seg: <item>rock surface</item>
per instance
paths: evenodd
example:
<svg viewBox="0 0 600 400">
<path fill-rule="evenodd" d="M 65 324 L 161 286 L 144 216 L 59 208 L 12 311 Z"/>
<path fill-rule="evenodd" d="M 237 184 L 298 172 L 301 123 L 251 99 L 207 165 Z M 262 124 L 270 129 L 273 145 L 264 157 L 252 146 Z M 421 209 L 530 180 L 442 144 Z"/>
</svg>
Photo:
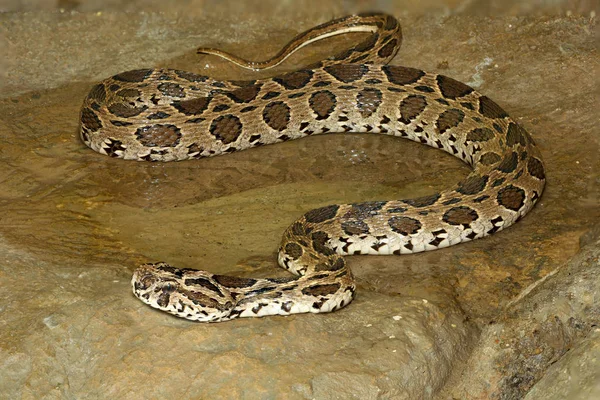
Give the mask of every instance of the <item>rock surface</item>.
<svg viewBox="0 0 600 400">
<path fill-rule="evenodd" d="M 484 399 L 489 398 L 508 399 L 522 398 L 526 393 L 529 399 L 561 398 L 566 399 L 593 399 L 600 389 L 600 372 L 598 360 L 600 313 L 599 289 L 600 285 L 600 234 L 567 264 L 525 290 L 522 295 L 512 300 L 496 321 L 483 328 L 479 342 L 452 390 L 452 398 Z"/>
<path fill-rule="evenodd" d="M 544 376 L 531 390 L 525 397 L 525 400 L 595 399 L 600 398 L 600 328 L 595 328 L 595 330 L 575 348 L 568 353 L 549 368 Z"/>
<path fill-rule="evenodd" d="M 267 1 L 256 3 L 189 1 L 170 6 L 154 1 L 110 2 L 66 0 L 6 2 L 0 8 L 0 26 L 0 96 L 0 209 L 0 398 L 273 398 L 314 399 L 521 398 L 530 388 L 532 400 L 563 390 L 573 396 L 597 393 L 598 245 L 590 230 L 600 218 L 597 99 L 598 85 L 597 23 L 590 2 L 491 1 L 361 2 Z M 441 152 L 393 138 L 356 135 L 333 135 L 281 144 L 196 162 L 158 164 L 125 162 L 98 155 L 82 145 L 77 136 L 79 106 L 94 82 L 121 71 L 149 66 L 179 68 L 222 78 L 244 79 L 254 76 L 212 58 L 195 55 L 198 45 L 219 47 L 252 58 L 272 54 L 298 32 L 336 16 L 377 8 L 401 18 L 406 42 L 393 63 L 441 73 L 466 82 L 497 101 L 532 134 L 543 152 L 549 183 L 540 204 L 518 224 L 489 238 L 439 251 L 399 257 L 353 257 L 348 260 L 359 281 L 359 296 L 351 306 L 337 313 L 233 321 L 214 325 L 195 324 L 152 310 L 133 297 L 129 285 L 132 269 L 141 262 L 164 260 L 176 265 L 244 276 L 286 276 L 273 265 L 282 230 L 304 211 L 331 203 L 413 197 L 429 194 L 465 177 L 469 168 Z M 296 69 L 358 40 L 355 35 L 321 43 L 294 57 L 278 71 Z M 553 386 L 569 376 L 571 385 Z M 580 246 L 579 239 L 587 233 L 590 238 Z M 574 382 L 583 382 L 578 395 Z"/>
</svg>

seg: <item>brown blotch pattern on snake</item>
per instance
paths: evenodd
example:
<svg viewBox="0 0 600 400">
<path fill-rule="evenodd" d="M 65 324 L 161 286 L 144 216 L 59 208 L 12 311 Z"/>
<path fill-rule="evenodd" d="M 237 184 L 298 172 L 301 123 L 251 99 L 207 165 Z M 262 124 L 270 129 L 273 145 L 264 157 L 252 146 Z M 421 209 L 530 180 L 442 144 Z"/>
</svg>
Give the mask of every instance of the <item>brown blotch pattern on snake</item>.
<svg viewBox="0 0 600 400">
<path fill-rule="evenodd" d="M 342 222 L 341 227 L 344 232 L 349 235 L 356 235 L 365 234 L 369 233 L 369 227 L 364 221 L 358 220 L 351 220 Z"/>
<path fill-rule="evenodd" d="M 296 243 L 291 242 L 286 244 L 284 249 L 285 253 L 293 259 L 297 259 L 301 257 L 303 253 L 303 249 L 300 245 Z"/>
<path fill-rule="evenodd" d="M 228 144 L 236 141 L 242 132 L 242 124 L 239 118 L 231 114 L 227 114 L 218 117 L 212 121 L 210 128 L 210 133 L 218 140 L 225 144 Z"/>
<path fill-rule="evenodd" d="M 84 108 L 81 113 L 81 121 L 82 125 L 88 129 L 93 132 L 98 130 L 102 128 L 102 124 L 95 112 L 88 108 Z"/>
<path fill-rule="evenodd" d="M 318 231 L 311 234 L 312 244 L 313 249 L 319 253 L 326 255 L 333 255 L 334 252 L 327 244 L 330 239 L 329 235 L 323 231 Z"/>
<path fill-rule="evenodd" d="M 408 125 L 414 119 L 420 115 L 425 109 L 427 105 L 426 97 L 419 95 L 409 95 L 401 101 L 400 106 L 400 115 L 401 113 L 400 122 Z"/>
<path fill-rule="evenodd" d="M 179 142 L 181 138 L 181 134 L 180 130 L 177 126 L 169 124 L 161 125 L 163 124 L 155 124 L 157 125 L 145 126 L 138 129 L 135 134 L 139 142 L 146 147 L 175 147 Z"/>
<path fill-rule="evenodd" d="M 380 105 L 382 101 L 382 93 L 380 90 L 373 88 L 366 88 L 358 93 L 356 98 L 357 106 L 362 117 L 365 118 L 369 117 L 376 112 Z"/>
<path fill-rule="evenodd" d="M 443 221 L 451 225 L 461 225 L 465 227 L 469 227 L 471 223 L 479 218 L 478 213 L 474 209 L 464 206 L 460 206 L 458 207 L 454 207 L 445 212 L 442 218 Z"/>
<path fill-rule="evenodd" d="M 182 113 L 186 115 L 198 115 L 203 113 L 207 109 L 210 102 L 212 98 L 206 97 L 201 97 L 196 99 L 181 101 L 176 101 L 172 103 L 172 106 Z"/>
<path fill-rule="evenodd" d="M 487 166 L 492 165 L 499 162 L 501 160 L 501 156 L 499 154 L 492 152 L 485 152 L 487 153 L 482 154 L 480 158 L 480 163 Z"/>
<path fill-rule="evenodd" d="M 317 115 L 316 120 L 322 120 L 328 118 L 335 109 L 337 102 L 335 95 L 329 91 L 323 90 L 325 91 L 319 91 L 310 96 L 309 103 L 311 108 Z"/>
<path fill-rule="evenodd" d="M 494 138 L 494 133 L 491 129 L 487 128 L 483 127 L 485 128 L 476 128 L 470 131 L 467 135 L 466 140 L 468 141 L 483 142 L 488 141 Z"/>
<path fill-rule="evenodd" d="M 320 208 L 314 209 L 304 214 L 305 220 L 310 223 L 317 223 L 324 222 L 331 219 L 335 217 L 339 208 L 339 205 L 330 205 Z"/>
<path fill-rule="evenodd" d="M 134 70 L 121 73 L 114 76 L 112 78 L 118 81 L 129 82 L 140 82 L 144 81 L 148 77 L 149 77 L 153 70 L 151 69 L 140 69 L 138 70 Z"/>
<path fill-rule="evenodd" d="M 393 216 L 388 220 L 388 224 L 393 231 L 401 234 L 405 236 L 417 233 L 421 229 L 422 225 L 421 222 L 416 219 L 408 217 L 398 216 Z"/>
<path fill-rule="evenodd" d="M 92 89 L 88 95 L 88 99 L 89 98 L 93 99 L 101 103 L 105 101 L 106 97 L 106 90 L 103 84 L 96 84 Z"/>
<path fill-rule="evenodd" d="M 383 66 L 382 68 L 388 79 L 392 83 L 402 86 L 417 82 L 419 79 L 425 75 L 425 72 L 421 70 L 407 67 L 395 66 Z"/>
<path fill-rule="evenodd" d="M 509 124 L 506 135 L 506 144 L 511 147 L 517 144 L 519 144 L 522 146 L 526 145 L 527 136 L 524 129 L 517 124 L 513 122 Z"/>
<path fill-rule="evenodd" d="M 424 196 L 418 198 L 402 200 L 406 203 L 415 207 L 424 207 L 435 204 L 440 197 L 440 193 L 435 193 L 435 194 Z"/>
<path fill-rule="evenodd" d="M 390 41 L 379 50 L 378 55 L 383 58 L 386 58 L 392 55 L 396 51 L 397 42 L 399 42 L 395 39 L 394 39 Z"/>
<path fill-rule="evenodd" d="M 460 182 L 456 191 L 462 194 L 469 195 L 477 194 L 483 190 L 486 186 L 487 182 L 489 178 L 487 175 L 482 176 L 476 175 L 471 175 L 464 180 Z"/>
<path fill-rule="evenodd" d="M 496 168 L 498 170 L 502 172 L 507 173 L 513 172 L 516 168 L 518 164 L 519 158 L 517 153 L 516 152 L 512 152 L 504 157 L 503 159 L 500 163 Z"/>
<path fill-rule="evenodd" d="M 186 71 L 179 70 L 175 70 L 176 75 L 188 81 L 193 82 L 204 82 L 209 78 L 206 76 L 200 75 Z"/>
<path fill-rule="evenodd" d="M 268 126 L 278 131 L 282 131 L 286 129 L 290 121 L 291 114 L 290 113 L 290 107 L 282 101 L 278 101 L 266 105 L 263 111 L 263 119 Z"/>
<path fill-rule="evenodd" d="M 331 295 L 337 292 L 340 288 L 340 283 L 334 283 L 332 284 L 319 284 L 307 287 L 302 289 L 302 293 L 306 295 L 319 296 L 324 296 Z"/>
<path fill-rule="evenodd" d="M 483 96 L 479 98 L 480 107 L 479 105 L 479 112 L 483 115 L 489 118 L 493 119 L 504 118 L 509 115 L 498 105 L 493 101 L 486 96 Z"/>
<path fill-rule="evenodd" d="M 474 91 L 471 87 L 463 83 L 442 75 L 438 75 L 436 79 L 440 91 L 445 98 L 454 99 L 465 96 Z"/>
<path fill-rule="evenodd" d="M 232 288 L 241 288 L 250 287 L 257 283 L 256 279 L 230 276 L 222 275 L 214 275 L 213 278 L 215 281 L 221 285 Z"/>
<path fill-rule="evenodd" d="M 524 203 L 526 197 L 523 189 L 512 185 L 508 185 L 507 187 L 500 189 L 497 196 L 497 200 L 498 204 L 510 210 L 515 211 L 520 210 Z"/>
<path fill-rule="evenodd" d="M 157 88 L 163 95 L 173 97 L 181 98 L 185 97 L 185 92 L 182 86 L 179 85 L 175 83 L 169 82 L 164 82 L 160 84 L 159 84 Z"/>
<path fill-rule="evenodd" d="M 350 83 L 360 79 L 368 70 L 367 66 L 360 64 L 337 64 L 323 68 L 331 75 L 338 80 L 345 83 Z"/>
<path fill-rule="evenodd" d="M 147 110 L 148 107 L 145 105 L 141 107 L 134 107 L 127 104 L 119 103 L 115 103 L 108 106 L 108 110 L 113 114 L 119 117 L 128 118 L 136 116 Z"/>
<path fill-rule="evenodd" d="M 260 91 L 262 85 L 252 85 L 250 86 L 244 87 L 234 90 L 230 92 L 226 93 L 226 96 L 237 103 L 246 103 L 254 100 Z"/>
<path fill-rule="evenodd" d="M 461 110 L 457 109 L 449 109 L 444 111 L 436 121 L 436 126 L 441 134 L 445 133 L 449 129 L 456 127 L 463 121 L 465 114 Z"/>
<path fill-rule="evenodd" d="M 311 79 L 313 75 L 313 72 L 309 70 L 301 70 L 295 72 L 289 73 L 279 77 L 273 78 L 274 81 L 282 85 L 287 89 L 299 89 L 305 86 Z"/>
<path fill-rule="evenodd" d="M 543 165 L 541 161 L 536 158 L 532 157 L 528 160 L 527 167 L 527 169 L 530 175 L 534 176 L 536 178 L 541 180 L 545 179 L 545 173 Z"/>
</svg>

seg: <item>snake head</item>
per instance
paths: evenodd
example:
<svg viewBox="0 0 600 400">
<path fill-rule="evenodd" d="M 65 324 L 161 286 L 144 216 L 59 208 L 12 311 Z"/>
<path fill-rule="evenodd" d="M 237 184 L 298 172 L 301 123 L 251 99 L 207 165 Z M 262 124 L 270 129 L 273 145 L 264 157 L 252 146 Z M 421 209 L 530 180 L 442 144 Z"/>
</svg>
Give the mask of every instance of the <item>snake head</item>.
<svg viewBox="0 0 600 400">
<path fill-rule="evenodd" d="M 224 287 L 213 279 L 214 275 L 205 271 L 176 268 L 164 263 L 142 265 L 135 270 L 132 280 L 132 287 L 134 295 L 150 306 L 183 318 L 203 322 L 215 322 L 230 319 L 230 315 L 236 303 L 231 293 Z"/>
</svg>

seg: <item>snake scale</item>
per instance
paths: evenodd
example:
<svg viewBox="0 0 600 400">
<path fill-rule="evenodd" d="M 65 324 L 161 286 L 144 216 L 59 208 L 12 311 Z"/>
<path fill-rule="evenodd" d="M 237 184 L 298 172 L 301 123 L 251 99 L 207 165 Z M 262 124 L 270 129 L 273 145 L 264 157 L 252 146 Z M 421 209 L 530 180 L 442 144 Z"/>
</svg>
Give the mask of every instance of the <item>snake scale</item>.
<svg viewBox="0 0 600 400">
<path fill-rule="evenodd" d="M 445 151 L 469 164 L 473 170 L 465 179 L 444 191 L 419 198 L 332 205 L 308 211 L 285 231 L 278 254 L 279 265 L 294 274 L 286 278 L 254 279 L 220 275 L 198 270 L 176 268 L 164 263 L 139 265 L 132 277 L 133 294 L 150 306 L 190 320 L 209 322 L 224 321 L 239 317 L 329 312 L 345 307 L 355 297 L 355 281 L 342 256 L 357 254 L 403 254 L 439 249 L 492 234 L 515 223 L 530 210 L 543 193 L 545 173 L 540 153 L 530 135 L 493 101 L 452 78 L 407 67 L 387 65 L 399 49 L 402 38 L 400 25 L 394 17 L 375 13 L 339 18 L 299 34 L 274 57 L 264 62 L 250 62 L 216 49 L 199 49 L 199 53 L 217 55 L 243 67 L 256 70 L 274 67 L 300 48 L 322 38 L 348 32 L 368 32 L 365 40 L 335 56 L 300 70 L 270 78 L 250 81 L 221 81 L 189 72 L 167 69 L 143 69 L 120 73 L 94 86 L 83 103 L 80 136 L 86 145 L 107 156 L 143 161 L 167 161 L 197 159 L 319 134 L 352 132 L 377 133 L 413 140 Z"/>
</svg>

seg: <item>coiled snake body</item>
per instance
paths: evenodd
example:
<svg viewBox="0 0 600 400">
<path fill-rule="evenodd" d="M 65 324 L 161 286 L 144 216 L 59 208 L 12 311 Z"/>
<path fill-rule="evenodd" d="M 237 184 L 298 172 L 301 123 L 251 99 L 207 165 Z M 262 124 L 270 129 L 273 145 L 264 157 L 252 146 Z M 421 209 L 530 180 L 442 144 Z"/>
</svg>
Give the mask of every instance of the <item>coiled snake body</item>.
<svg viewBox="0 0 600 400">
<path fill-rule="evenodd" d="M 515 122 L 493 101 L 454 79 L 411 68 L 386 65 L 397 52 L 402 38 L 399 24 L 395 18 L 381 14 L 365 14 L 338 19 L 316 27 L 296 37 L 276 56 L 265 62 L 250 62 L 217 50 L 202 49 L 198 52 L 218 55 L 246 68 L 261 69 L 277 65 L 299 48 L 321 38 L 347 32 L 372 32 L 366 40 L 336 56 L 305 69 L 272 78 L 244 82 L 216 80 L 184 71 L 160 69 L 145 69 L 121 73 L 95 85 L 85 100 L 81 114 L 81 137 L 84 143 L 96 151 L 109 156 L 135 160 L 158 161 L 197 159 L 323 133 L 363 132 L 398 136 L 439 148 L 461 159 L 473 168 L 473 172 L 464 180 L 444 191 L 413 199 L 330 205 L 307 212 L 285 231 L 278 255 L 279 265 L 296 275 L 288 278 L 254 279 L 217 275 L 204 271 L 176 268 L 163 263 L 141 265 L 134 273 L 132 283 L 134 295 L 149 305 L 187 319 L 210 322 L 267 315 L 333 311 L 348 304 L 355 295 L 355 281 L 342 256 L 354 254 L 403 254 L 437 249 L 489 235 L 514 223 L 531 209 L 542 193 L 546 177 L 540 154 L 529 134 Z"/>
</svg>

